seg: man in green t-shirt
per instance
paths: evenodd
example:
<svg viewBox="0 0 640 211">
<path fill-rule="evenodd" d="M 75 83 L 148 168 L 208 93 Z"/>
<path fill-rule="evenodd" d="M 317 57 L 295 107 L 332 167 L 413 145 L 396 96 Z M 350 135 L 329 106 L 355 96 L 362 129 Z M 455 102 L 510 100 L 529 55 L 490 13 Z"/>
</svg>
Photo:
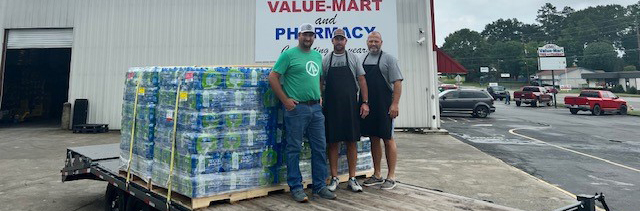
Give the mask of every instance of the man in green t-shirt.
<svg viewBox="0 0 640 211">
<path fill-rule="evenodd" d="M 290 188 L 293 199 L 299 202 L 307 202 L 308 198 L 303 189 L 302 178 L 300 171 L 299 162 L 303 136 L 307 135 L 311 148 L 312 156 L 311 160 L 312 166 L 313 194 L 328 199 L 335 199 L 336 195 L 326 188 L 327 168 L 325 126 L 321 103 L 320 78 L 322 74 L 322 57 L 320 53 L 311 49 L 315 38 L 315 28 L 310 24 L 302 24 L 298 29 L 298 46 L 290 49 L 282 53 L 275 64 L 273 70 L 269 76 L 269 81 L 273 90 L 285 107 L 284 117 L 286 134 L 286 144 L 285 153 L 287 165 L 287 182 Z"/>
</svg>

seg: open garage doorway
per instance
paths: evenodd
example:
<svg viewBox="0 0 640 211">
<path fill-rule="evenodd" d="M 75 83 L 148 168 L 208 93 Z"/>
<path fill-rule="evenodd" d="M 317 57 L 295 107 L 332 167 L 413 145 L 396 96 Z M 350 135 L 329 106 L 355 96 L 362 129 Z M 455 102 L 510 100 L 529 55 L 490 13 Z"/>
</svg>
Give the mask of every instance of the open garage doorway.
<svg viewBox="0 0 640 211">
<path fill-rule="evenodd" d="M 68 101 L 70 66 L 72 52 L 70 42 L 59 42 L 66 39 L 64 34 L 60 37 L 59 31 L 53 33 L 49 30 L 9 30 L 6 42 L 2 74 L 0 82 L 2 86 L 1 93 L 0 115 L 1 115 L 0 123 L 9 124 L 19 124 L 24 123 L 33 124 L 60 125 L 63 107 L 64 103 Z M 16 31 L 20 33 L 11 33 Z"/>
</svg>

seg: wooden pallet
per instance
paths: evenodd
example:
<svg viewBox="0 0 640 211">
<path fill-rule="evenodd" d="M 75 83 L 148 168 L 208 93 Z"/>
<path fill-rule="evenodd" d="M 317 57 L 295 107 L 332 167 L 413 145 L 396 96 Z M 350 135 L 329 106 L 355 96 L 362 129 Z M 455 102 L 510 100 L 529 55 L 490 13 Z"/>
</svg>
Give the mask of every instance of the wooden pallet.
<svg viewBox="0 0 640 211">
<path fill-rule="evenodd" d="M 230 203 L 234 203 L 243 200 L 267 196 L 271 193 L 290 192 L 289 186 L 285 184 L 274 185 L 274 186 L 255 189 L 212 196 L 197 198 L 191 198 L 172 191 L 172 197 L 173 201 L 191 209 L 197 209 L 209 207 L 212 204 L 229 202 Z M 167 196 L 168 189 L 153 185 L 152 191 L 163 196 Z M 355 173 L 359 177 L 369 177 L 373 175 L 373 169 L 371 170 Z M 348 175 L 340 175 L 339 178 L 341 182 L 345 182 L 349 179 Z M 312 181 L 303 181 L 303 187 L 306 189 Z"/>
<path fill-rule="evenodd" d="M 136 175 L 134 172 L 131 172 L 131 177 L 132 177 L 130 181 L 131 183 L 135 183 L 141 186 L 153 191 L 154 186 L 152 184 L 152 180 L 150 179 L 145 179 Z M 119 175 L 124 178 L 128 177 L 127 176 L 127 172 L 123 170 L 119 170 Z"/>
<path fill-rule="evenodd" d="M 72 129 L 73 131 L 73 133 L 104 133 L 109 131 L 109 129 L 108 124 L 77 124 L 79 125 L 74 125 Z"/>
</svg>

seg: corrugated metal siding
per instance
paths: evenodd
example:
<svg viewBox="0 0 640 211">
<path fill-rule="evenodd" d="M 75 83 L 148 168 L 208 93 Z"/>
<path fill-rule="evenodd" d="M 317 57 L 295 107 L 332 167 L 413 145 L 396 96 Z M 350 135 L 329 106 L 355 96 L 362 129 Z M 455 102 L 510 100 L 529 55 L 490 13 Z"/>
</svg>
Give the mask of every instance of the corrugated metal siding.
<svg viewBox="0 0 640 211">
<path fill-rule="evenodd" d="M 75 35 L 72 64 L 70 99 L 87 98 L 90 102 L 89 122 L 99 122 L 112 124 L 112 128 L 119 128 L 124 76 L 127 69 L 133 66 L 198 65 L 219 64 L 253 64 L 255 9 L 255 1 L 219 0 L 214 1 L 206 0 L 140 0 L 136 1 L 124 0 L 103 1 L 99 0 L 87 0 L 78 2 L 74 29 Z"/>
<path fill-rule="evenodd" d="M 425 49 L 429 47 L 430 43 L 426 42 L 422 45 L 418 45 L 416 41 L 423 37 L 430 41 L 431 37 L 427 32 L 430 28 L 430 13 L 426 11 L 427 5 L 427 1 L 421 0 L 397 0 L 399 52 L 398 57 L 402 72 L 404 77 L 402 95 L 400 102 L 400 115 L 395 123 L 395 127 L 429 127 L 427 119 L 427 80 L 428 74 L 427 70 L 431 67 L 427 60 L 432 53 L 428 55 Z M 421 29 L 426 33 L 420 34 L 419 29 Z"/>
<path fill-rule="evenodd" d="M 249 0 L 54 0 L 5 0 L 5 19 L 1 21 L 5 28 L 48 28 L 73 27 L 74 35 L 71 66 L 69 101 L 81 98 L 89 99 L 89 110 L 88 123 L 109 123 L 111 128 L 119 129 L 124 76 L 127 69 L 134 66 L 254 64 L 255 28 L 255 0 Z M 424 36 L 430 41 L 431 36 L 417 33 L 420 27 L 427 33 L 430 27 L 426 1 L 422 0 L 398 0 L 399 61 L 405 78 L 399 118 L 396 127 L 429 127 L 427 119 L 427 95 L 425 91 L 431 53 L 426 50 L 431 42 L 419 45 L 415 41 Z"/>
<path fill-rule="evenodd" d="M 72 27 L 74 18 L 73 14 L 75 2 L 83 0 L 3 0 L 6 4 L 6 9 L 2 12 L 5 17 L 2 23 L 4 28 L 68 28 Z"/>
</svg>

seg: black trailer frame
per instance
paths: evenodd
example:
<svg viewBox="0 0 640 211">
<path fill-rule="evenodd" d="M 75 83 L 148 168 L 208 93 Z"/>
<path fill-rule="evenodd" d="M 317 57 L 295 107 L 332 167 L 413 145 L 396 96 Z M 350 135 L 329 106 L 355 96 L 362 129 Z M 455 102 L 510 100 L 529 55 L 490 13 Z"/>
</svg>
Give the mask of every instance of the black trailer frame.
<svg viewBox="0 0 640 211">
<path fill-rule="evenodd" d="M 143 202 L 151 208 L 163 211 L 177 210 L 181 211 L 192 210 L 174 201 L 167 207 L 167 198 L 151 191 L 144 187 L 132 182 L 127 186 L 125 177 L 119 175 L 118 170 L 120 164 L 119 153 L 120 151 L 119 144 L 107 144 L 105 145 L 98 145 L 68 148 L 66 153 L 65 166 L 61 171 L 62 177 L 62 182 L 86 179 L 90 179 L 104 181 L 108 182 L 107 193 L 104 197 L 109 200 L 110 194 L 120 194 L 124 200 L 119 201 L 120 210 L 126 210 L 124 205 L 133 197 Z"/>
</svg>

